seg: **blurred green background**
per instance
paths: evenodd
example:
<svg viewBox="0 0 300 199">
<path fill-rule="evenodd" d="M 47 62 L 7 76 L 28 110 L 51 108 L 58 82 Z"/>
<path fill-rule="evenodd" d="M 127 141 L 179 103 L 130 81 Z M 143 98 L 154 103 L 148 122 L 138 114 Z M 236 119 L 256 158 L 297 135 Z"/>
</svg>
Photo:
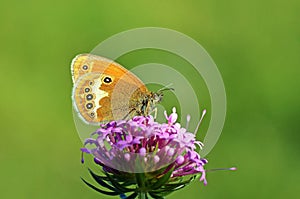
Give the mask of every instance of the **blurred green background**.
<svg viewBox="0 0 300 199">
<path fill-rule="evenodd" d="M 99 194 L 86 187 L 80 180 L 80 176 L 88 177 L 86 167 L 80 163 L 80 154 L 79 149 L 82 145 L 74 126 L 70 96 L 72 85 L 70 71 L 70 60 L 77 54 L 90 51 L 100 42 L 112 35 L 133 28 L 151 26 L 170 28 L 181 32 L 195 39 L 208 51 L 220 70 L 226 87 L 228 107 L 226 122 L 221 137 L 214 149 L 207 157 L 209 161 L 207 168 L 238 166 L 238 172 L 216 172 L 208 174 L 208 186 L 195 182 L 189 187 L 170 196 L 172 198 L 297 198 L 300 178 L 299 161 L 299 130 L 300 94 L 299 90 L 300 62 L 300 2 L 296 0 L 281 1 L 273 0 L 260 1 L 256 0 L 248 1 L 229 0 L 225 1 L 191 1 L 166 0 L 142 1 L 77 1 L 39 1 L 35 0 L 21 1 L 1 0 L 0 13 L 0 63 L 1 67 L 0 78 L 1 87 L 0 110 L 1 115 L 0 176 L 0 198 L 61 199 L 70 198 L 77 199 L 109 198 Z M 147 63 L 159 52 L 144 51 L 131 54 L 123 58 L 124 65 L 132 62 Z M 176 65 L 173 57 L 162 53 L 161 58 L 167 63 Z M 203 103 L 209 107 L 209 97 L 207 93 L 203 96 Z M 206 127 L 209 120 L 205 119 Z"/>
</svg>

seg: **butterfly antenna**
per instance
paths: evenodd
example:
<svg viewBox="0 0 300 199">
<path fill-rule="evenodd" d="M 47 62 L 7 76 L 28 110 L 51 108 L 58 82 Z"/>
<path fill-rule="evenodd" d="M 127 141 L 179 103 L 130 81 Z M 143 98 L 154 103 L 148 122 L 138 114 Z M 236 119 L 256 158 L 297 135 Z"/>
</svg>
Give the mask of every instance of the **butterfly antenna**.
<svg viewBox="0 0 300 199">
<path fill-rule="evenodd" d="M 158 93 L 161 92 L 168 90 L 170 90 L 174 91 L 174 88 L 169 87 L 173 85 L 173 83 L 171 83 L 167 85 L 157 91 Z"/>
</svg>

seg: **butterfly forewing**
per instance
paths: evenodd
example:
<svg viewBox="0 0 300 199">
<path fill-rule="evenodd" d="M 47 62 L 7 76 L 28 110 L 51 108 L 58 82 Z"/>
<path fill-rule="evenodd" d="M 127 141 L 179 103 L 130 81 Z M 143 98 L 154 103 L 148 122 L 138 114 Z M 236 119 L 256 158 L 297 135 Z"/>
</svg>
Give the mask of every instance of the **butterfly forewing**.
<svg viewBox="0 0 300 199">
<path fill-rule="evenodd" d="M 142 102 L 143 98 L 150 93 L 142 82 L 132 73 L 118 64 L 112 61 L 95 55 L 83 54 L 75 57 L 72 63 L 72 76 L 74 84 L 72 99 L 73 97 L 74 106 L 81 119 L 87 123 L 91 124 L 95 124 L 112 120 L 128 119 L 138 114 L 137 109 Z"/>
</svg>

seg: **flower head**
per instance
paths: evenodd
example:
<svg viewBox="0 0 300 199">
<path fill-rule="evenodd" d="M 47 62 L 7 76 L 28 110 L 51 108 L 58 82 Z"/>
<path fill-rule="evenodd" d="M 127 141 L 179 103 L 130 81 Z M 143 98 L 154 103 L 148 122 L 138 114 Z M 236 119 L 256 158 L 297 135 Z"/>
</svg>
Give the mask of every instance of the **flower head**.
<svg viewBox="0 0 300 199">
<path fill-rule="evenodd" d="M 93 178 L 101 185 L 111 190 L 111 192 L 104 191 L 97 188 L 85 181 L 84 182 L 94 189 L 102 193 L 110 195 L 120 195 L 125 193 L 132 192 L 131 199 L 141 193 L 148 194 L 154 198 L 162 198 L 166 195 L 187 185 L 198 175 L 205 185 L 207 184 L 204 166 L 208 161 L 200 156 L 196 150 L 198 145 L 201 149 L 203 144 L 195 139 L 195 134 L 189 132 L 178 123 L 176 121 L 178 116 L 174 107 L 172 113 L 169 115 L 165 112 L 167 123 L 161 123 L 155 122 L 153 116 L 136 116 L 128 121 L 123 120 L 119 121 L 112 121 L 106 124 L 102 124 L 99 129 L 92 134 L 92 138 L 88 138 L 85 142 L 86 147 L 81 149 L 83 153 L 93 154 L 95 163 L 101 166 L 105 176 L 99 176 L 90 171 Z"/>
</svg>

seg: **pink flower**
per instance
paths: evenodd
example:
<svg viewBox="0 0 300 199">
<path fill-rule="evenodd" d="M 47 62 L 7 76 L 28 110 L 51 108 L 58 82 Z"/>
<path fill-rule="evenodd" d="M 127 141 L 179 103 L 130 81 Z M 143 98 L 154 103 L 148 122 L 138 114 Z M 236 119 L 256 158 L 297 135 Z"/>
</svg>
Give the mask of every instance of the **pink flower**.
<svg viewBox="0 0 300 199">
<path fill-rule="evenodd" d="M 178 116 L 174 107 L 170 116 L 165 112 L 167 123 L 157 123 L 151 115 L 147 116 L 136 116 L 130 120 L 112 121 L 106 124 L 102 124 L 99 129 L 94 132 L 91 137 L 84 142 L 86 147 L 81 149 L 83 153 L 93 154 L 95 163 L 101 166 L 106 176 L 101 177 L 90 171 L 94 179 L 101 185 L 113 191 L 108 193 L 95 187 L 84 180 L 87 185 L 101 193 L 113 195 L 120 195 L 125 197 L 123 193 L 133 192 L 130 198 L 136 198 L 139 189 L 146 190 L 144 194 L 148 194 L 154 198 L 163 198 L 161 196 L 168 194 L 189 184 L 196 176 L 200 176 L 200 180 L 206 185 L 206 171 L 204 168 L 208 161 L 200 156 L 196 149 L 201 149 L 203 145 L 200 141 L 196 141 L 195 133 L 188 132 L 188 130 L 176 122 Z M 183 180 L 184 176 L 189 176 L 188 180 Z M 205 113 L 204 110 L 200 121 L 200 123 Z"/>
</svg>

